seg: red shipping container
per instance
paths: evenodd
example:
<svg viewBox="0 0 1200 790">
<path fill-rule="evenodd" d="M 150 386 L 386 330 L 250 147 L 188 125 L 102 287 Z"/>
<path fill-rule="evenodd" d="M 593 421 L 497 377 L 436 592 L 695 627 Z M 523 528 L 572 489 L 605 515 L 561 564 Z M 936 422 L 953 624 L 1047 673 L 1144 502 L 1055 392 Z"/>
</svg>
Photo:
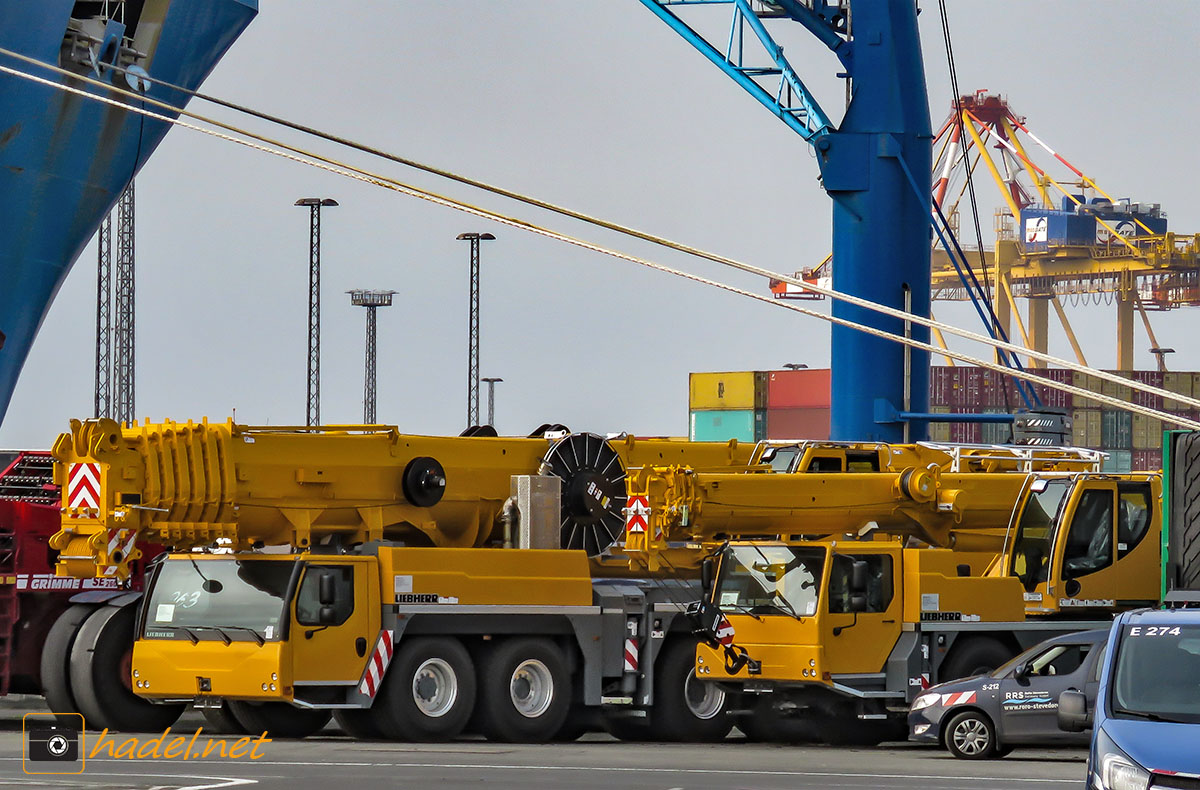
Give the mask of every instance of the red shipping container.
<svg viewBox="0 0 1200 790">
<path fill-rule="evenodd" d="M 1135 471 L 1160 471 L 1162 466 L 1162 455 L 1161 450 L 1134 450 L 1132 458 L 1132 469 Z"/>
<path fill-rule="evenodd" d="M 767 410 L 767 439 L 809 439 L 828 440 L 830 431 L 830 410 L 826 408 L 799 408 L 789 409 Z"/>
<path fill-rule="evenodd" d="M 768 376 L 768 411 L 783 409 L 828 409 L 831 403 L 831 382 L 829 369 L 800 369 L 800 370 L 771 371 Z"/>
</svg>

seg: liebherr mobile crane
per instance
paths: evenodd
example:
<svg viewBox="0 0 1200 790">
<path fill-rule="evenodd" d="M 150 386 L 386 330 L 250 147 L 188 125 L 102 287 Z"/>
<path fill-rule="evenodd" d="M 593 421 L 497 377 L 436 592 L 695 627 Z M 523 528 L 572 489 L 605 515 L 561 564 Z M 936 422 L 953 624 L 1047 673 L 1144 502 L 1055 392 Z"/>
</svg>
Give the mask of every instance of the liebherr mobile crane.
<svg viewBox="0 0 1200 790">
<path fill-rule="evenodd" d="M 696 471 L 673 466 L 631 470 L 629 493 L 636 526 L 623 547 L 631 561 L 654 568 L 657 551 L 680 539 L 711 542 L 719 535 L 728 539 L 707 562 L 703 585 L 706 596 L 695 612 L 707 635 L 696 656 L 696 676 L 744 699 L 755 712 L 740 726 L 755 738 L 784 739 L 817 735 L 832 740 L 877 741 L 902 726 L 908 703 L 927 685 L 993 668 L 1025 648 L 1054 634 L 1104 626 L 1113 611 L 1155 603 L 1159 596 L 1161 479 L 1157 474 L 1101 475 L 1095 452 L 1070 450 L 913 446 L 844 451 L 866 470 L 847 475 L 834 443 L 761 446 L 755 460 L 772 463 L 771 473 Z"/>
<path fill-rule="evenodd" d="M 333 711 L 344 730 L 355 735 L 438 741 L 456 736 L 469 723 L 492 739 L 548 740 L 603 710 L 616 730 L 636 729 L 653 703 L 658 734 L 680 740 L 724 737 L 732 725 L 723 694 L 693 679 L 695 639 L 682 610 L 697 594 L 698 551 L 675 547 L 667 561 L 692 568 L 635 578 L 624 559 L 605 551 L 624 534 L 625 465 L 673 463 L 745 468 L 753 446 L 571 434 L 553 438 L 420 437 L 384 428 L 280 429 L 201 423 L 122 426 L 96 419 L 74 425 L 54 446 L 63 493 L 62 529 L 51 539 L 63 575 L 122 579 L 146 543 L 176 551 L 153 568 L 140 610 L 114 607 L 88 637 L 98 661 L 116 659 L 133 643 L 131 690 L 93 683 L 79 705 L 93 726 L 132 729 L 167 726 L 189 702 L 200 706 L 221 727 L 299 737 L 323 727 Z"/>
</svg>

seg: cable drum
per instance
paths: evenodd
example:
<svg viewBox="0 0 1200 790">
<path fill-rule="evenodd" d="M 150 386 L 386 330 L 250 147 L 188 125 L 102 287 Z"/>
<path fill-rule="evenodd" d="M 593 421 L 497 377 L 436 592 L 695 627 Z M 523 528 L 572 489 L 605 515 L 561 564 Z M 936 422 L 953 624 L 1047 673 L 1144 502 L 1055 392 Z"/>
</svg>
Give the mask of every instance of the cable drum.
<svg viewBox="0 0 1200 790">
<path fill-rule="evenodd" d="M 584 550 L 589 556 L 597 556 L 623 537 L 624 527 L 624 510 L 627 500 L 625 467 L 620 457 L 604 438 L 592 433 L 576 433 L 562 439 L 551 447 L 543 459 L 542 473 L 557 476 L 562 480 L 560 535 L 560 549 Z"/>
</svg>

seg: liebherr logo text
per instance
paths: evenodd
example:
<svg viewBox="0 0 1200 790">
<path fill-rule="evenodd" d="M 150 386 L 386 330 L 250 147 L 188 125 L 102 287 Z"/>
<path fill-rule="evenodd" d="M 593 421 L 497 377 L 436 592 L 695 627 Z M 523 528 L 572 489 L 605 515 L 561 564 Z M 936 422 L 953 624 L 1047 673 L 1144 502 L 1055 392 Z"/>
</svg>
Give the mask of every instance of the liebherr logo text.
<svg viewBox="0 0 1200 790">
<path fill-rule="evenodd" d="M 435 594 L 419 594 L 408 593 L 397 595 L 397 603 L 404 604 L 437 604 L 439 601 L 439 596 Z"/>
</svg>

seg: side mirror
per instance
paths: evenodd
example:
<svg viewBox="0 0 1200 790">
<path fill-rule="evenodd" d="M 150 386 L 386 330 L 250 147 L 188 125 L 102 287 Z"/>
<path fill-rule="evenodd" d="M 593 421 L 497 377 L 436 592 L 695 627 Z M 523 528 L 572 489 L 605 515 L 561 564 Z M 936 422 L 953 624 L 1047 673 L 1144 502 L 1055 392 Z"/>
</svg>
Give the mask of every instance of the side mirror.
<svg viewBox="0 0 1200 790">
<path fill-rule="evenodd" d="M 1018 679 L 1023 679 L 1036 674 L 1032 661 L 1019 665 L 1014 672 L 1014 677 Z"/>
<path fill-rule="evenodd" d="M 335 625 L 337 622 L 337 614 L 336 609 L 332 606 L 328 606 L 322 605 L 318 611 L 318 624 L 324 626 Z"/>
<path fill-rule="evenodd" d="M 1067 690 L 1060 694 L 1058 700 L 1057 721 L 1059 729 L 1069 732 L 1081 732 L 1093 725 L 1093 714 L 1088 710 L 1086 695 L 1082 692 L 1074 690 Z"/>
<path fill-rule="evenodd" d="M 759 460 L 759 463 L 769 463 L 774 460 L 778 452 L 778 447 L 767 447 L 762 453 Z"/>
<path fill-rule="evenodd" d="M 866 612 L 868 608 L 868 598 L 865 593 L 857 592 L 851 594 L 849 598 L 849 610 L 854 613 Z"/>
<path fill-rule="evenodd" d="M 712 590 L 714 578 L 714 561 L 712 557 L 707 557 L 702 561 L 701 570 L 701 585 L 703 597 L 708 598 Z"/>
<path fill-rule="evenodd" d="M 334 574 L 327 572 L 323 572 L 319 575 L 318 582 L 318 597 L 321 607 L 332 607 L 336 602 L 336 583 Z"/>
<path fill-rule="evenodd" d="M 868 586 L 868 565 L 866 561 L 860 560 L 856 560 L 852 562 L 850 577 L 850 593 L 865 593 Z"/>
</svg>

